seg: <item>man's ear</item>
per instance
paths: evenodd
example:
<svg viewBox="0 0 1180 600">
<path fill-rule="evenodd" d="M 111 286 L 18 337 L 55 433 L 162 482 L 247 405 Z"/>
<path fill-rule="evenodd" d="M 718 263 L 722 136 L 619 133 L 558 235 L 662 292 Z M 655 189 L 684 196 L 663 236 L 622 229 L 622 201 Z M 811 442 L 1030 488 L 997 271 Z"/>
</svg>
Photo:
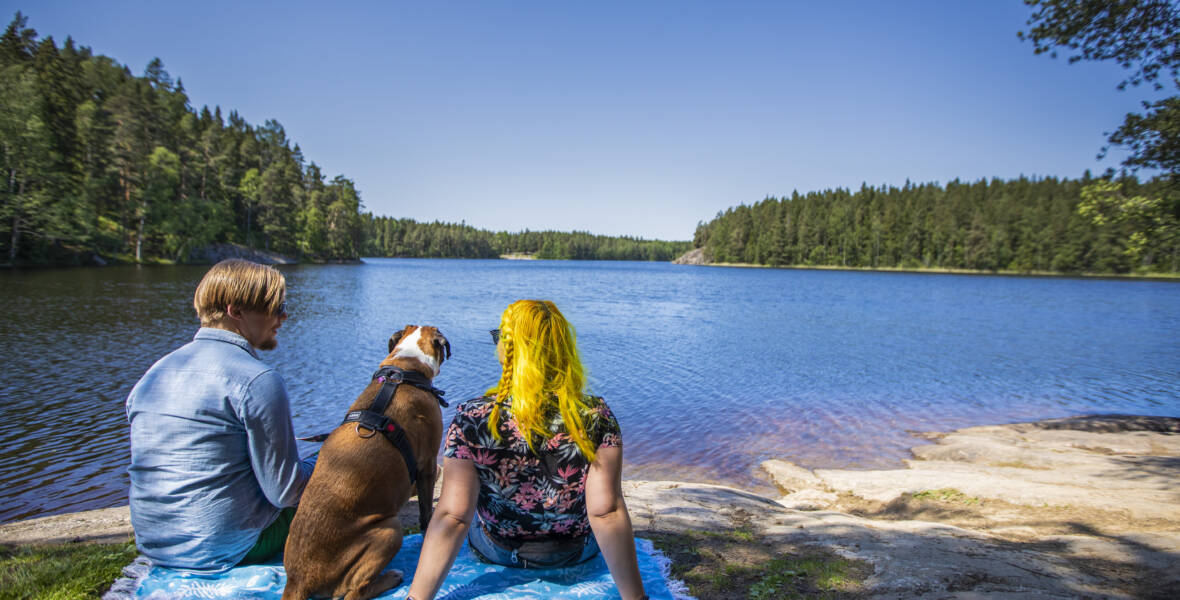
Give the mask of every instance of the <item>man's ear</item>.
<svg viewBox="0 0 1180 600">
<path fill-rule="evenodd" d="M 225 314 L 232 319 L 239 320 L 243 317 L 242 309 L 238 306 L 234 304 L 230 304 L 226 306 Z"/>
</svg>

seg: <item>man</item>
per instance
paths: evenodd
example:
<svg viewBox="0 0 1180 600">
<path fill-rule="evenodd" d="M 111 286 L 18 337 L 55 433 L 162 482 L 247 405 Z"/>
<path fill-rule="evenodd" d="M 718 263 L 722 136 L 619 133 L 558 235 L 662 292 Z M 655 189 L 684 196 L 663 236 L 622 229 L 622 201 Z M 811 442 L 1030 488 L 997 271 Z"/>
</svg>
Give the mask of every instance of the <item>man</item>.
<svg viewBox="0 0 1180 600">
<path fill-rule="evenodd" d="M 275 268 L 233 258 L 214 265 L 198 284 L 193 303 L 202 325 L 192 341 L 157 361 L 133 388 L 126 403 L 131 439 L 130 494 L 131 517 L 139 550 L 156 565 L 187 570 L 217 572 L 241 564 L 268 560 L 282 549 L 293 512 L 312 469 L 299 461 L 285 386 L 277 371 L 260 361 L 256 351 L 276 348 L 278 330 L 285 320 L 285 278 Z"/>
</svg>

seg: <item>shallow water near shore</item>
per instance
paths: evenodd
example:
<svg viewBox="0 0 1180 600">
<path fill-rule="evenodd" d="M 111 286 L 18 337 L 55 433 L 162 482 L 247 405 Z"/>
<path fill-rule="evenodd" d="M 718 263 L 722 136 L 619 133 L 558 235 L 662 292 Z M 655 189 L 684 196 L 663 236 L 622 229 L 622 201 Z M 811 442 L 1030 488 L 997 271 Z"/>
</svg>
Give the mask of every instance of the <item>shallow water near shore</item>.
<svg viewBox="0 0 1180 600">
<path fill-rule="evenodd" d="M 455 402 L 477 394 L 496 381 L 498 367 L 489 335 L 505 305 L 518 298 L 552 298 L 575 326 L 593 390 L 608 400 L 623 425 L 627 478 L 705 480 L 756 490 L 770 487 L 756 465 L 766 458 L 785 458 L 810 467 L 878 468 L 896 466 L 920 440 L 909 433 L 1092 413 L 1122 413 L 1180 416 L 1180 284 L 1166 282 L 694 267 L 655 263 L 608 262 L 369 259 L 360 265 L 299 265 L 280 268 L 288 277 L 290 318 L 279 332 L 279 349 L 261 355 L 286 378 L 298 435 L 331 430 L 384 355 L 389 334 L 408 323 L 437 325 L 450 340 L 455 354 L 435 383 Z M 190 339 L 198 326 L 191 307 L 192 291 L 207 267 L 108 268 L 0 272 L 0 357 L 0 522 L 126 503 L 127 428 L 122 403 L 134 382 L 157 359 Z"/>
</svg>

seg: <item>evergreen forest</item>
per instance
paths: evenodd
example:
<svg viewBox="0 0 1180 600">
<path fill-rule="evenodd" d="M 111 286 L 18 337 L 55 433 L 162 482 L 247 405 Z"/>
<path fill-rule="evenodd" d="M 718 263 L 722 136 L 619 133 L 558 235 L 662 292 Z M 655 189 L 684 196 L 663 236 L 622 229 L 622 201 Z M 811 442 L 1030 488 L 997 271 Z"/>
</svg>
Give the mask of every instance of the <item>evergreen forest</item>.
<svg viewBox="0 0 1180 600">
<path fill-rule="evenodd" d="M 1047 178 L 916 184 L 831 190 L 766 199 L 752 206 L 736 206 L 699 225 L 693 238 L 705 261 L 869 268 L 920 268 L 1026 272 L 1173 274 L 1180 271 L 1180 96 L 1142 102 L 1144 113 L 1128 113 L 1098 153 L 1104 158 L 1111 147 L 1121 147 L 1128 152 L 1120 167 L 1094 179 L 1088 172 L 1079 180 Z M 1147 88 L 1180 91 L 1180 6 L 1173 0 L 1023 0 L 1032 12 L 1018 38 L 1032 43 L 1034 53 L 1057 58 L 1059 50 L 1070 64 L 1080 61 L 1112 61 L 1129 72 L 1117 89 Z M 1135 174 L 1146 170 L 1155 174 L 1142 184 Z"/>
<path fill-rule="evenodd" d="M 1149 203 L 1168 194 L 1169 185 L 1164 180 L 1142 184 L 1134 177 L 1113 181 L 1091 178 L 1088 173 L 1082 179 L 1030 178 L 968 182 L 931 183 L 830 190 L 766 199 L 755 204 L 732 207 L 696 229 L 693 245 L 704 249 L 706 260 L 723 263 L 881 268 L 1087 273 L 1180 272 L 1180 239 L 1133 218 L 1101 218 L 1112 197 Z"/>
<path fill-rule="evenodd" d="M 0 264 L 17 265 L 90 263 L 94 259 L 142 263 L 199 261 L 204 247 L 228 242 L 309 261 L 352 260 L 365 256 L 494 258 L 506 253 L 527 253 L 541 258 L 670 260 L 690 248 L 689 242 L 666 242 L 574 232 L 489 232 L 462 224 L 424 223 L 363 213 L 363 203 L 353 181 L 340 174 L 329 179 L 287 134 L 278 120 L 252 125 L 234 111 L 192 107 L 180 77 L 174 80 L 158 58 L 150 62 L 141 76 L 133 75 L 128 67 L 67 39 L 60 45 L 51 37 L 40 38 L 19 12 L 0 38 L 0 154 L 5 177 L 0 196 Z"/>
</svg>

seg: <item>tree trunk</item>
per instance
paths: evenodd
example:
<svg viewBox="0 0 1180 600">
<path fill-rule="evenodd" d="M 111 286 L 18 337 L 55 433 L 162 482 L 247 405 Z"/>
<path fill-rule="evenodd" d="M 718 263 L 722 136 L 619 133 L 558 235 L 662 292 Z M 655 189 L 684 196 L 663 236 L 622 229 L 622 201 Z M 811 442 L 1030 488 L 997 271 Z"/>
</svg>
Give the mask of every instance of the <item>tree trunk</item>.
<svg viewBox="0 0 1180 600">
<path fill-rule="evenodd" d="M 15 260 L 19 241 L 20 225 L 20 216 L 19 211 L 14 212 L 12 220 L 11 243 L 9 254 L 9 264 L 15 264 Z"/>
<path fill-rule="evenodd" d="M 138 221 L 136 241 L 135 256 L 136 263 L 142 263 L 142 245 L 144 233 L 147 208 L 146 202 L 142 202 L 141 207 L 142 211 Z"/>
<path fill-rule="evenodd" d="M 125 249 L 127 241 L 128 219 L 128 208 L 130 204 L 130 184 L 129 177 L 125 169 L 120 169 L 119 178 L 124 194 L 124 201 L 121 205 L 120 214 L 120 237 L 123 245 L 120 250 Z"/>
<path fill-rule="evenodd" d="M 15 169 L 10 172 L 10 190 L 17 192 L 13 195 L 14 201 L 14 211 L 12 219 L 11 243 L 9 251 L 9 264 L 15 264 L 20 239 L 21 221 L 20 199 L 23 194 L 25 183 L 23 179 L 20 182 L 18 191 L 16 184 L 16 173 Z"/>
<path fill-rule="evenodd" d="M 15 264 L 15 260 L 19 241 L 20 223 L 20 217 L 19 212 L 14 213 L 12 221 L 11 244 L 9 252 L 9 264 Z"/>
<path fill-rule="evenodd" d="M 180 174 L 179 199 L 183 201 L 188 199 L 187 191 L 187 181 L 188 177 L 187 168 L 187 164 L 181 158 L 180 165 Z M 178 157 L 181 153 L 178 148 Z"/>
</svg>

